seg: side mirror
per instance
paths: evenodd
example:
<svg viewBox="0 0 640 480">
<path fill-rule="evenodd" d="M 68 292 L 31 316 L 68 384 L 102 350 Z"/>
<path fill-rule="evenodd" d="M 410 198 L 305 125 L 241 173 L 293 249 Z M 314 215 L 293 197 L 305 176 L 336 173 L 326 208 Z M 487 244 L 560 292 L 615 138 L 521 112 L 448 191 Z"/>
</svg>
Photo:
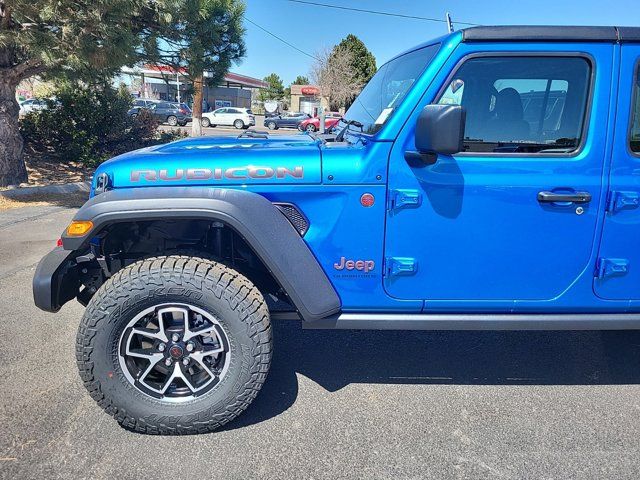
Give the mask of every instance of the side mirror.
<svg viewBox="0 0 640 480">
<path fill-rule="evenodd" d="M 463 151 L 463 143 L 466 114 L 464 108 L 458 105 L 446 105 L 432 104 L 424 107 L 418 118 L 415 130 L 415 143 L 417 151 L 411 151 L 405 152 L 405 160 L 410 161 L 420 160 L 423 164 L 430 165 L 436 162 L 437 154 L 451 155 Z"/>
</svg>

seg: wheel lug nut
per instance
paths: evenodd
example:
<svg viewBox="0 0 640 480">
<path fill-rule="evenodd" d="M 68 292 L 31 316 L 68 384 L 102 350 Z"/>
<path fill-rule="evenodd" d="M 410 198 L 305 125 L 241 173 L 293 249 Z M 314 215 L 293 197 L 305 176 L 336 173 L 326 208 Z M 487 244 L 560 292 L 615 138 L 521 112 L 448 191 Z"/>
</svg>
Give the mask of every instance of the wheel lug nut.
<svg viewBox="0 0 640 480">
<path fill-rule="evenodd" d="M 186 345 L 186 349 L 188 352 L 192 352 L 194 349 L 194 345 L 193 343 L 189 343 Z"/>
<path fill-rule="evenodd" d="M 157 348 L 158 348 L 159 351 L 162 352 L 165 350 L 166 346 L 164 343 L 160 343 Z"/>
<path fill-rule="evenodd" d="M 184 358 L 182 362 L 183 364 L 183 365 L 187 366 L 189 364 L 189 360 L 188 358 Z"/>
<path fill-rule="evenodd" d="M 172 340 L 175 342 L 179 341 L 180 337 L 177 333 L 174 333 L 172 336 Z"/>
<path fill-rule="evenodd" d="M 171 366 L 172 364 L 172 360 L 169 358 L 168 357 L 165 361 L 165 365 L 167 366 Z"/>
</svg>

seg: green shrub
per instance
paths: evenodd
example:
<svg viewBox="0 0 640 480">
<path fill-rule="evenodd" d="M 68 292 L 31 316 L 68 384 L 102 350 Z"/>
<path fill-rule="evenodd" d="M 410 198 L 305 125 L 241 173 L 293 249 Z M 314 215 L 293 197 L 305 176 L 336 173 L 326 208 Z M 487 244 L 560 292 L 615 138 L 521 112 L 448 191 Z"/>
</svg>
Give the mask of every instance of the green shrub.
<svg viewBox="0 0 640 480">
<path fill-rule="evenodd" d="M 157 129 L 158 125 L 151 114 L 144 110 L 134 118 L 128 117 L 127 112 L 131 107 L 133 101 L 125 88 L 117 89 L 110 85 L 103 85 L 98 87 L 74 86 L 66 85 L 55 92 L 55 100 L 49 101 L 47 109 L 29 114 L 21 120 L 21 130 L 26 144 L 34 150 L 63 161 L 80 161 L 89 166 L 95 166 L 113 156 L 147 146 L 170 141 L 186 136 L 180 132 L 159 133 Z"/>
</svg>

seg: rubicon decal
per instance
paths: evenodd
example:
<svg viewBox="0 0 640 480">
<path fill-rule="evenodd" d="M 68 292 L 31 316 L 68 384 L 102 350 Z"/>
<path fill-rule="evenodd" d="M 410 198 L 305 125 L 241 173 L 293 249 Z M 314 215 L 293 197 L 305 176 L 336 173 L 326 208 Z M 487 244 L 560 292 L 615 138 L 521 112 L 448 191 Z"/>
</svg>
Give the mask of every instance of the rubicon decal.
<svg viewBox="0 0 640 480">
<path fill-rule="evenodd" d="M 240 166 L 242 167 L 220 168 L 191 168 L 136 170 L 132 170 L 130 176 L 131 182 L 148 181 L 174 181 L 185 180 L 200 181 L 204 180 L 243 179 L 283 179 L 288 178 L 303 179 L 304 175 L 304 171 L 302 166 L 296 166 L 292 168 L 286 167 L 248 166 Z"/>
<path fill-rule="evenodd" d="M 344 270 L 351 271 L 355 270 L 365 272 L 363 273 L 368 273 L 374 270 L 375 266 L 375 262 L 372 260 L 353 260 L 347 259 L 343 256 L 340 261 L 334 264 L 334 269 L 340 271 Z"/>
</svg>

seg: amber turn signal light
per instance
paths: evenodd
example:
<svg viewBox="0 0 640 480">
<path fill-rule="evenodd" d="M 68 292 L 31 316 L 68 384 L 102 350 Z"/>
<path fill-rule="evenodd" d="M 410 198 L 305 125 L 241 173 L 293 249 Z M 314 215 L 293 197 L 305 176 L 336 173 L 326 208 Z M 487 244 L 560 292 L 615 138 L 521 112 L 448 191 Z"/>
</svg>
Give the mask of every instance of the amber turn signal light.
<svg viewBox="0 0 640 480">
<path fill-rule="evenodd" d="M 66 231 L 67 235 L 72 236 L 80 236 L 84 235 L 91 230 L 94 224 L 90 221 L 72 221 L 70 225 L 68 226 Z"/>
</svg>

